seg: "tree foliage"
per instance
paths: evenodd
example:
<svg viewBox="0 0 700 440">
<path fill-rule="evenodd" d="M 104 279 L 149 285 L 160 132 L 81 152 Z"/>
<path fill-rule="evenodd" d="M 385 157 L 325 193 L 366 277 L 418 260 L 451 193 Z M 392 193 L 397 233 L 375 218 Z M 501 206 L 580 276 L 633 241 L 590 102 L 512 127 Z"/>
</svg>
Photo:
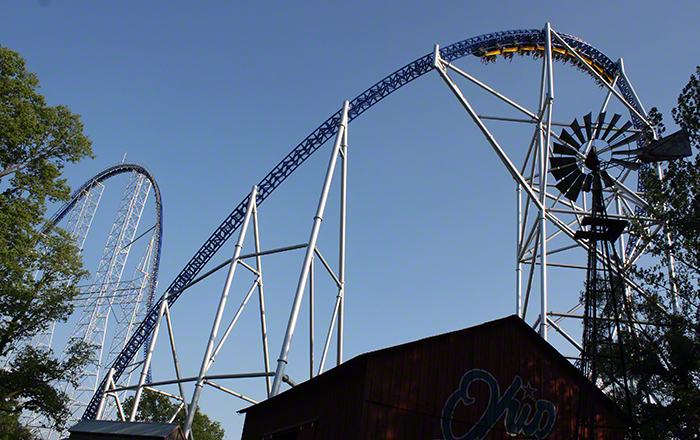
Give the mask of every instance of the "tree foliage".
<svg viewBox="0 0 700 440">
<path fill-rule="evenodd" d="M 177 412 L 176 416 L 172 423 L 177 423 L 184 428 L 186 416 L 184 411 L 168 397 L 160 393 L 150 392 L 146 391 L 142 396 L 135 418 L 138 421 L 144 421 L 160 423 L 169 423 L 173 416 Z M 192 432 L 194 439 L 199 440 L 220 440 L 224 438 L 225 432 L 218 421 L 213 421 L 197 407 L 197 411 L 193 419 Z M 134 397 L 128 397 L 124 404 L 124 410 L 127 418 L 130 413 L 133 406 Z"/>
<path fill-rule="evenodd" d="M 690 134 L 694 155 L 690 160 L 679 160 L 665 163 L 661 174 L 652 169 L 641 177 L 650 206 L 646 212 L 665 225 L 665 233 L 650 234 L 637 227 L 637 232 L 649 244 L 648 252 L 653 257 L 648 265 L 639 265 L 631 271 L 638 282 L 649 294 L 637 297 L 636 309 L 641 321 L 653 324 L 643 326 L 635 343 L 630 344 L 632 361 L 629 368 L 634 381 L 634 393 L 640 437 L 652 439 L 695 439 L 700 431 L 700 156 L 696 153 L 700 145 L 700 66 L 678 98 L 678 106 L 672 110 L 673 120 Z M 651 114 L 659 132 L 663 133 L 664 129 L 661 114 L 653 108 Z"/>
<path fill-rule="evenodd" d="M 0 45 L 0 367 L 0 424 L 6 434 L 12 425 L 17 433 L 9 438 L 22 438 L 24 430 L 19 424 L 17 417 L 22 410 L 29 410 L 46 417 L 52 427 L 63 428 L 68 417 L 67 396 L 55 386 L 58 380 L 73 377 L 90 356 L 90 348 L 80 343 L 72 346 L 63 360 L 56 359 L 50 350 L 33 348 L 27 343 L 51 322 L 66 320 L 72 311 L 72 299 L 77 293 L 76 282 L 85 276 L 78 249 L 65 231 L 47 226 L 45 222 L 47 203 L 67 201 L 71 190 L 60 176 L 65 165 L 92 156 L 91 142 L 84 133 L 80 117 L 64 106 L 49 106 L 38 90 L 39 82 L 35 74 L 27 71 L 25 60 L 16 52 Z"/>
</svg>

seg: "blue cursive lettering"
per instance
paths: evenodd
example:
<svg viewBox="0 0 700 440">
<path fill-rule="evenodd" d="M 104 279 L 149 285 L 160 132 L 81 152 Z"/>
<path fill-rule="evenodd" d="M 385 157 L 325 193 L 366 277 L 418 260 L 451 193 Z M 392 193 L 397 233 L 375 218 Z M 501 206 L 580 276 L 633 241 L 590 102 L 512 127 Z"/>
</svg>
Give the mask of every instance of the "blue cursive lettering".
<svg viewBox="0 0 700 440">
<path fill-rule="evenodd" d="M 523 387 L 522 379 L 517 375 L 502 395 L 497 381 L 489 372 L 479 369 L 473 369 L 464 374 L 460 382 L 460 387 L 446 401 L 442 412 L 441 429 L 445 440 L 482 440 L 505 414 L 504 426 L 507 433 L 514 436 L 520 434 L 528 436 L 534 436 L 539 439 L 547 437 L 552 430 L 556 419 L 556 407 L 552 402 L 545 400 L 536 400 L 534 415 L 532 405 L 521 401 L 515 397 Z M 488 385 L 490 393 L 488 406 L 476 424 L 464 436 L 456 437 L 452 427 L 453 416 L 457 405 L 461 402 L 467 406 L 474 404 L 476 399 L 469 394 L 469 386 L 476 381 L 483 381 Z M 532 392 L 536 391 L 528 383 L 527 388 Z"/>
</svg>

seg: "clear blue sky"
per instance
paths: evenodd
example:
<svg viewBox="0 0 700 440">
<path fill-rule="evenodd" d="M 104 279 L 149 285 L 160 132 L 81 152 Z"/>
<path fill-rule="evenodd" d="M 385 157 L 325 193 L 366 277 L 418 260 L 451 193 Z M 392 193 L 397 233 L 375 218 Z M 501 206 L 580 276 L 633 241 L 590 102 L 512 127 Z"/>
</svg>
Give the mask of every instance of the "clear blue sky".
<svg viewBox="0 0 700 440">
<path fill-rule="evenodd" d="M 146 165 L 156 177 L 164 196 L 164 239 L 159 294 L 168 285 L 215 228 L 273 166 L 343 103 L 400 67 L 429 52 L 435 43 L 445 46 L 467 38 L 499 30 L 541 28 L 549 21 L 555 30 L 580 37 L 615 60 L 623 56 L 628 75 L 646 108 L 657 106 L 668 118 L 677 96 L 700 60 L 697 2 L 686 1 L 556 2 L 415 2 L 210 2 L 154 1 L 84 2 L 7 0 L 0 7 L 0 43 L 21 53 L 41 81 L 42 91 L 51 105 L 64 104 L 81 115 L 97 158 L 66 169 L 65 175 L 74 187 L 123 157 Z M 346 357 L 514 314 L 514 185 L 496 157 L 434 72 L 389 97 L 349 126 L 350 164 L 346 330 Z M 260 209 L 263 248 L 301 243 L 308 237 L 330 149 L 330 143 L 294 174 Z M 223 280 L 223 274 L 179 300 L 174 309 L 179 354 L 188 368 L 186 377 L 197 373 Z M 303 254 L 298 252 L 264 261 L 272 360 L 276 359 Z M 459 66 L 479 73 L 484 80 L 534 100 L 539 85 L 528 76 L 540 64 L 526 58 L 484 67 L 475 59 L 465 59 Z M 261 369 L 254 308 L 249 309 L 230 349 L 217 360 L 213 373 Z M 243 419 L 234 412 L 246 405 L 207 389 L 200 406 L 227 428 L 228 438 L 238 438 Z M 598 89 L 586 79 L 569 90 L 554 119 L 564 122 L 598 109 L 582 102 Z M 299 324 L 289 370 L 296 381 L 306 378 L 306 324 Z M 582 280 L 563 278 L 555 291 L 565 304 L 576 301 Z M 320 248 L 330 260 L 336 260 L 332 204 Z M 105 235 L 86 251 L 86 264 L 93 272 Z M 156 380 L 172 377 L 164 356 L 153 369 Z M 245 292 L 241 286 L 229 299 L 229 316 Z M 233 239 L 213 261 L 223 261 L 233 252 Z M 335 293 L 324 291 L 319 308 L 327 307 Z M 517 151 L 520 145 L 506 137 L 505 146 Z M 259 382 L 248 394 L 261 399 Z M 122 190 L 115 182 L 113 200 L 118 200 Z M 114 214 L 99 221 L 108 229 Z M 558 65 L 563 79 L 571 68 Z M 318 324 L 319 342 L 327 324 Z M 578 84 L 564 79 L 557 85 Z"/>
</svg>

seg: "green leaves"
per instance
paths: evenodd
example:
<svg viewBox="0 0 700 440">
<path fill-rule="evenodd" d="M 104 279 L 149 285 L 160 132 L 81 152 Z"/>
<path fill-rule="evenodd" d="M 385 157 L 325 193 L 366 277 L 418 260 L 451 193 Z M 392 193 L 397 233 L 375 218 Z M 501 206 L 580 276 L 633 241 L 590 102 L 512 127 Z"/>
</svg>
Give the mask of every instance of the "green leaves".
<svg viewBox="0 0 700 440">
<path fill-rule="evenodd" d="M 15 354 L 8 368 L 0 371 L 0 412 L 16 412 L 21 408 L 44 416 L 53 422 L 49 425 L 60 429 L 64 428 L 69 416 L 68 405 L 68 396 L 54 385 L 59 381 L 74 378 L 89 359 L 92 354 L 92 348 L 83 343 L 78 343 L 70 348 L 68 357 L 63 361 L 57 360 L 49 349 L 39 349 L 29 346 L 25 346 Z"/>
<path fill-rule="evenodd" d="M 179 423 L 183 428 L 186 418 L 184 410 L 179 408 L 179 405 L 165 395 L 153 392 L 145 391 L 142 396 L 136 415 L 136 420 L 159 423 L 169 423 L 173 416 L 177 413 L 174 423 Z M 193 420 L 192 431 L 194 438 L 198 440 L 220 440 L 224 438 L 225 432 L 219 422 L 213 421 L 198 408 Z M 133 407 L 134 397 L 128 397 L 124 403 L 124 411 L 128 418 Z"/>
<path fill-rule="evenodd" d="M 679 126 L 688 130 L 692 141 L 696 147 L 700 144 L 700 112 L 697 111 L 700 106 L 700 81 L 698 78 L 700 75 L 700 65 L 696 69 L 696 74 L 691 75 L 689 83 L 685 86 L 681 94 L 678 99 L 678 106 L 672 110 L 672 114 L 673 118 Z"/>
<path fill-rule="evenodd" d="M 5 191 L 6 195 L 13 195 L 17 197 L 29 197 L 38 203 L 43 204 L 47 198 L 51 201 L 68 199 L 70 193 L 65 183 L 57 179 L 66 162 L 75 163 L 86 157 L 92 157 L 91 141 L 83 132 L 83 125 L 80 121 L 80 116 L 74 114 L 66 107 L 61 105 L 53 107 L 47 105 L 43 96 L 36 91 L 39 86 L 37 76 L 25 70 L 25 62 L 17 53 L 0 45 L 0 182 L 13 175 L 12 187 Z"/>
<path fill-rule="evenodd" d="M 53 321 L 66 320 L 72 312 L 72 301 L 77 293 L 76 283 L 88 274 L 83 270 L 79 251 L 66 232 L 59 228 L 44 228 L 46 203 L 67 200 L 71 190 L 60 176 L 65 163 L 75 163 L 86 157 L 92 157 L 91 142 L 84 132 L 80 118 L 64 106 L 48 106 L 43 96 L 38 92 L 39 82 L 35 74 L 27 71 L 25 61 L 13 50 L 0 46 L 0 358 L 11 360 L 0 372 L 0 427 L 6 427 L 13 437 L 24 438 L 28 431 L 22 428 L 17 417 L 22 410 L 29 410 L 46 417 L 49 425 L 59 429 L 64 427 L 68 417 L 68 397 L 57 388 L 57 381 L 73 378 L 91 356 L 91 347 L 80 344 L 71 347 L 62 361 L 57 360 L 52 352 L 35 349 L 28 345 L 30 339 Z"/>
<path fill-rule="evenodd" d="M 0 314 L 3 318 L 0 322 L 0 356 L 6 356 L 17 343 L 28 340 L 53 320 L 66 320 L 72 311 L 71 301 L 78 292 L 75 284 L 88 274 L 83 270 L 79 251 L 65 231 L 58 229 L 45 233 L 39 230 L 42 211 L 35 209 L 36 205 L 20 200 L 4 200 L 5 204 L 0 209 Z M 4 198 L 0 194 L 0 204 Z"/>
<path fill-rule="evenodd" d="M 639 265 L 631 270 L 638 283 L 650 293 L 645 296 L 637 295 L 635 307 L 640 320 L 649 324 L 639 325 L 637 330 L 639 337 L 630 347 L 632 363 L 629 369 L 635 384 L 635 404 L 638 414 L 640 438 L 651 439 L 692 439 L 700 430 L 700 158 L 696 149 L 700 147 L 700 66 L 678 98 L 678 105 L 672 112 L 675 122 L 689 132 L 695 155 L 688 160 L 678 160 L 667 163 L 660 176 L 652 169 L 641 177 L 650 206 L 646 213 L 664 225 L 665 231 L 654 235 L 642 233 L 641 227 L 636 230 L 648 244 L 648 253 L 653 257 L 646 265 Z M 653 108 L 649 114 L 660 135 L 664 130 L 661 114 Z M 672 266 L 674 275 L 668 273 Z"/>
</svg>

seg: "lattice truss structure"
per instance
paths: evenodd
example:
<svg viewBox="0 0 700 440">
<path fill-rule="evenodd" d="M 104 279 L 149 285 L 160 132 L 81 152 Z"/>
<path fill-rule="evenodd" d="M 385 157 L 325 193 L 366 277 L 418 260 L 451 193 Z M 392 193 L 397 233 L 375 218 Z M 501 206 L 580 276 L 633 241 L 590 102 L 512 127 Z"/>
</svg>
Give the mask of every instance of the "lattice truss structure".
<svg viewBox="0 0 700 440">
<path fill-rule="evenodd" d="M 84 303 L 80 317 L 70 337 L 70 341 L 83 341 L 97 347 L 96 360 L 85 369 L 81 383 L 74 391 L 72 397 L 75 402 L 84 402 L 86 395 L 93 395 L 99 377 L 108 321 L 111 313 L 118 318 L 117 324 L 118 330 L 112 342 L 107 358 L 108 363 L 114 355 L 113 350 L 116 346 L 120 352 L 126 335 L 131 332 L 139 308 L 144 287 L 143 278 L 147 273 L 144 267 L 137 267 L 135 275 L 135 284 L 140 287 L 134 290 L 130 282 L 120 282 L 125 266 L 151 186 L 144 176 L 134 172 L 129 181 L 93 280 L 93 284 L 84 288 L 80 302 Z M 150 245 L 146 254 L 150 254 Z"/>
<path fill-rule="evenodd" d="M 589 246 L 586 241 L 575 237 L 577 231 L 584 229 L 584 219 L 589 215 L 592 204 L 590 196 L 592 181 L 584 172 L 587 153 L 593 151 L 610 156 L 621 150 L 631 157 L 637 140 L 643 145 L 655 136 L 653 127 L 647 122 L 644 110 L 628 80 L 621 59 L 610 69 L 610 61 L 581 41 L 558 33 L 547 27 L 541 34 L 544 38 L 531 47 L 516 41 L 484 49 L 483 57 L 497 57 L 514 53 L 535 52 L 543 59 L 541 82 L 534 90 L 539 91 L 539 107 L 529 109 L 446 61 L 437 47 L 434 56 L 436 68 L 447 85 L 482 133 L 516 184 L 518 221 L 516 253 L 516 308 L 518 315 L 526 319 L 537 306 L 535 324 L 543 338 L 547 339 L 550 330 L 554 330 L 581 351 L 580 337 L 567 333 L 559 323 L 566 318 L 582 318 L 580 302 L 568 310 L 552 310 L 549 305 L 548 273 L 557 268 L 586 271 L 586 265 L 582 264 Z M 591 77 L 602 91 L 594 120 L 591 111 L 583 117 L 585 124 L 579 124 L 577 117 L 569 124 L 556 120 L 555 73 L 554 64 L 556 60 L 566 61 Z M 642 194 L 636 191 L 636 174 L 641 162 L 610 158 L 616 169 L 605 173 L 605 203 L 609 217 L 622 219 L 637 216 L 647 206 Z M 480 116 L 452 77 L 467 79 L 468 83 L 486 91 L 519 113 L 520 119 Z M 524 140 L 522 147 L 526 152 L 525 159 L 518 165 L 499 143 L 498 134 L 489 129 L 487 123 L 494 120 L 533 125 L 532 136 Z M 622 239 L 618 243 L 623 267 L 634 264 L 643 253 L 641 242 Z M 606 121 L 611 108 L 628 113 L 632 121 L 616 126 L 622 115 L 616 113 Z M 572 252 L 583 258 L 566 258 Z M 571 115 L 571 109 L 565 108 L 561 113 Z M 629 288 L 637 288 L 628 278 Z"/>
<path fill-rule="evenodd" d="M 80 193 L 75 192 L 78 198 L 74 207 L 70 212 L 65 229 L 69 232 L 77 247 L 83 249 L 95 213 L 99 205 L 104 189 L 104 185 L 96 181 L 95 184 L 87 188 L 81 189 Z M 51 348 L 56 323 L 52 322 L 47 329 L 39 332 L 33 339 L 31 344 L 36 347 L 40 347 Z M 55 224 L 55 218 L 50 222 Z"/>
<path fill-rule="evenodd" d="M 152 303 L 157 279 L 162 231 L 160 193 L 151 174 L 142 165 L 131 163 L 121 163 L 104 170 L 93 177 L 74 193 L 70 201 L 59 210 L 50 221 L 50 225 L 58 225 L 66 217 L 65 228 L 75 240 L 79 248 L 83 248 L 105 188 L 104 181 L 116 175 L 127 173 L 129 178 L 95 274 L 89 285 L 82 286 L 74 304 L 78 318 L 65 347 L 76 341 L 88 343 L 95 348 L 94 356 L 79 374 L 77 388 L 69 384 L 62 385 L 71 400 L 72 421 L 79 420 L 90 398 L 95 394 L 97 385 L 104 375 L 104 370 L 122 350 Z M 137 235 L 141 218 L 149 196 L 155 185 L 156 224 Z M 130 280 L 122 280 L 132 246 L 139 240 L 147 241 L 145 245 L 139 247 L 143 252 Z M 36 336 L 31 343 L 35 346 L 52 348 L 56 326 L 55 321 Z M 29 425 L 39 428 L 42 436 L 50 437 L 60 434 L 41 429 L 45 424 L 40 415 L 26 415 Z M 128 382 L 130 374 L 125 374 L 122 381 Z M 67 356 L 64 350 L 60 358 Z"/>
<path fill-rule="evenodd" d="M 625 228 L 615 242 L 617 261 L 611 264 L 609 254 L 598 253 L 581 231 L 590 231 L 592 180 L 587 177 L 594 156 L 607 164 L 600 169 L 601 200 L 608 218 L 614 220 L 635 217 L 654 234 L 663 232 L 653 219 L 644 216 L 644 194 L 636 189 L 638 169 L 658 161 L 649 159 L 660 148 L 643 107 L 628 79 L 621 59 L 615 62 L 577 37 L 557 32 L 547 24 L 544 29 L 504 31 L 475 37 L 433 51 L 384 78 L 327 119 L 263 178 L 213 233 L 154 304 L 114 360 L 85 409 L 83 419 L 105 418 L 110 402 L 116 404 L 123 419 L 135 420 L 136 404 L 130 414 L 124 414 L 120 404 L 122 391 L 133 390 L 138 405 L 144 389 L 170 396 L 187 415 L 185 431 L 189 435 L 194 412 L 203 388 L 208 385 L 250 402 L 254 400 L 219 384 L 219 380 L 252 377 L 264 378 L 266 396 L 277 395 L 283 382 L 294 384 L 285 373 L 303 295 L 313 296 L 313 261 L 320 261 L 338 288 L 320 365 L 314 364 L 313 329 L 310 336 L 310 377 L 323 370 L 333 332 L 336 336 L 337 363 L 342 362 L 343 318 L 345 257 L 344 253 L 345 183 L 348 124 L 390 94 L 419 77 L 434 70 L 472 120 L 513 181 L 516 192 L 517 227 L 514 271 L 516 280 L 514 310 L 546 339 L 555 334 L 572 345 L 575 358 L 580 358 L 584 295 L 577 301 L 585 283 L 588 254 L 597 255 L 603 264 L 614 268 L 614 276 L 624 281 L 626 295 L 645 294 L 623 271 L 638 260 L 644 251 L 644 243 L 630 238 Z M 308 242 L 279 249 L 261 250 L 258 237 L 257 207 L 312 154 L 333 137 L 335 141 Z M 170 311 L 180 296 L 197 283 L 223 268 L 229 269 L 197 376 L 185 377 L 181 374 L 174 339 Z M 306 251 L 276 368 L 269 361 L 260 256 L 301 248 Z M 257 290 L 263 346 L 263 371 L 210 375 L 209 371 L 246 304 Z M 496 87 L 456 66 L 454 62 L 470 54 L 485 63 L 515 54 L 542 59 L 541 74 L 530 88 L 538 103 L 531 108 Z M 341 158 L 341 205 L 338 268 L 332 269 L 316 245 L 337 158 Z M 590 80 L 592 99 L 583 106 L 557 106 L 554 85 L 557 71 L 574 67 Z M 160 327 L 167 327 L 176 378 L 155 383 L 149 381 L 148 372 Z M 240 267 L 253 274 L 254 281 L 223 334 L 219 334 L 233 276 Z M 554 273 L 578 273 L 565 292 L 570 305 L 559 311 L 562 301 L 554 301 L 549 288 Z M 473 88 L 508 109 L 506 115 L 483 115 L 469 97 Z M 238 231 L 238 238 L 232 258 L 200 275 L 225 242 Z M 515 124 L 528 132 L 515 147 L 504 148 L 499 139 L 511 130 L 498 124 Z M 124 376 L 134 369 L 136 354 L 144 346 L 148 350 L 137 385 L 122 385 Z M 243 254 L 243 243 L 252 222 L 254 250 Z M 175 394 L 161 387 L 177 385 Z M 195 384 L 190 394 L 185 391 L 185 384 Z M 574 324 L 567 329 L 564 322 L 572 317 Z M 314 318 L 310 312 L 311 329 Z"/>
</svg>

